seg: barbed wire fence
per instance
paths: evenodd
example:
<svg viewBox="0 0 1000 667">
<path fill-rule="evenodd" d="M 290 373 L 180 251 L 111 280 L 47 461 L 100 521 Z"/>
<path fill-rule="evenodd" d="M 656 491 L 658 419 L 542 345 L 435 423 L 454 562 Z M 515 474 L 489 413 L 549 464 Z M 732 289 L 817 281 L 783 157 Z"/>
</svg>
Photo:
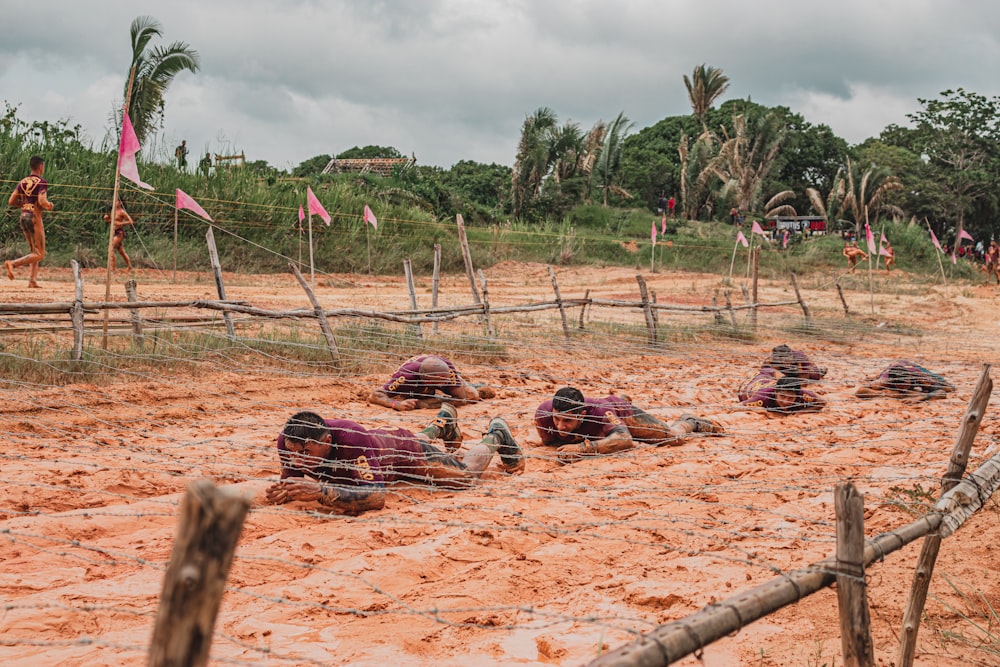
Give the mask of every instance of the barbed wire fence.
<svg viewBox="0 0 1000 667">
<path fill-rule="evenodd" d="M 785 305 L 759 310 L 756 329 L 750 325 L 749 309 L 723 307 L 723 292 L 670 275 L 644 276 L 655 296 L 642 300 L 637 283 L 589 284 L 587 274 L 561 280 L 563 311 L 553 302 L 547 269 L 525 268 L 520 275 L 491 278 L 487 284 L 493 335 L 474 308 L 464 318 L 439 321 L 411 310 L 402 285 L 376 288 L 377 308 L 346 314 L 328 306 L 334 287 L 317 289 L 337 341 L 335 361 L 310 305 L 292 278 L 279 302 L 297 301 L 301 316 L 275 317 L 239 309 L 281 312 L 282 308 L 251 303 L 230 284 L 236 336 L 228 333 L 219 310 L 209 317 L 191 303 L 175 307 L 151 299 L 138 335 L 124 316 L 103 350 L 92 327 L 80 361 L 70 359 L 72 326 L 47 314 L 0 309 L 4 331 L 0 419 L 8 436 L 0 477 L 1 653 L 13 664 L 29 664 L 41 655 L 52 664 L 138 664 L 145 661 L 182 492 L 193 480 L 208 479 L 254 498 L 235 557 L 213 638 L 213 663 L 281 665 L 523 661 L 579 663 L 747 587 L 828 557 L 835 543 L 833 487 L 848 479 L 865 487 L 870 532 L 888 531 L 928 511 L 979 364 L 996 356 L 991 339 L 915 329 L 907 323 L 900 295 L 878 295 L 885 320 L 843 316 L 828 284 L 803 285 L 801 300 L 787 294 L 791 284 L 763 284 L 761 300 Z M 374 426 L 421 428 L 433 414 L 388 412 L 365 403 L 367 395 L 400 363 L 418 352 L 435 352 L 453 359 L 467 378 L 497 387 L 498 398 L 459 410 L 467 445 L 477 442 L 492 415 L 507 418 L 521 443 L 532 443 L 534 408 L 560 386 L 575 385 L 588 395 L 627 392 L 634 403 L 667 421 L 689 412 L 710 416 L 727 427 L 722 438 L 694 434 L 677 448 L 646 447 L 562 466 L 549 448 L 527 445 L 527 472 L 513 477 L 490 468 L 480 485 L 458 492 L 393 486 L 385 510 L 339 518 L 305 505 L 264 505 L 262 490 L 278 476 L 274 437 L 290 414 L 304 408 Z M 776 343 L 787 341 L 805 349 L 830 370 L 818 387 L 830 404 L 819 414 L 779 418 L 737 407 L 735 389 Z M 959 386 L 958 397 L 921 406 L 855 401 L 852 387 L 897 357 L 917 357 Z M 996 430 L 985 425 L 969 462 L 976 466 L 997 452 Z M 455 278 L 443 293 L 442 313 L 466 305 L 468 287 Z M 544 303 L 546 309 L 503 310 Z M 798 303 L 810 303 L 808 323 Z"/>
</svg>

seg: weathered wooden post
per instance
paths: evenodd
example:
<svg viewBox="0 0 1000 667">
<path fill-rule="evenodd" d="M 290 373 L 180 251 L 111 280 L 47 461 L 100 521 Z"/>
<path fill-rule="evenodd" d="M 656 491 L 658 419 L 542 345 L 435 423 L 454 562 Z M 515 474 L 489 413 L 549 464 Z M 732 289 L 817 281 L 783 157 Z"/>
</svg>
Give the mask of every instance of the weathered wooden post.
<svg viewBox="0 0 1000 667">
<path fill-rule="evenodd" d="M 720 325 L 724 323 L 724 320 L 722 316 L 721 311 L 718 304 L 718 294 L 714 293 L 712 300 L 712 305 L 715 325 Z"/>
<path fill-rule="evenodd" d="M 804 300 L 801 295 L 795 272 L 791 272 L 791 280 L 797 300 L 798 300 L 799 304 L 803 311 L 807 326 L 811 325 L 811 314 Z"/>
<path fill-rule="evenodd" d="M 552 267 L 548 266 L 549 273 L 553 287 L 558 308 L 560 313 L 563 331 L 566 338 L 569 338 L 570 334 L 567 319 L 555 273 Z"/>
<path fill-rule="evenodd" d="M 583 331 L 584 327 L 584 320 L 587 307 L 589 299 L 590 289 L 585 289 L 584 302 L 581 307 L 579 317 L 579 321 L 578 328 Z"/>
<path fill-rule="evenodd" d="M 441 258 L 441 244 L 434 244 L 433 274 L 432 275 L 432 309 L 438 309 L 438 304 Z M 436 336 L 438 332 L 438 321 L 433 322 L 433 332 Z"/>
<path fill-rule="evenodd" d="M 940 532 L 936 530 L 925 537 L 914 574 L 910 594 L 904 613 L 900 635 L 900 643 L 897 659 L 897 667 L 911 667 L 913 663 L 920 620 L 925 605 L 931 578 L 942 540 Z M 959 483 L 964 475 L 971 447 L 987 408 L 993 385 L 989 372 L 992 365 L 984 364 L 958 431 L 947 471 L 942 479 L 942 496 Z"/>
<path fill-rule="evenodd" d="M 730 316 L 733 328 L 736 329 L 738 328 L 735 312 L 732 305 L 730 294 L 730 290 L 726 289 L 724 293 L 726 304 L 726 306 Z"/>
<path fill-rule="evenodd" d="M 71 264 L 75 285 L 75 299 L 70 312 L 74 335 L 73 340 L 72 360 L 76 362 L 82 361 L 84 336 L 84 322 L 83 299 L 84 293 L 82 277 L 79 264 L 76 260 L 71 260 Z"/>
<path fill-rule="evenodd" d="M 844 296 L 843 291 L 838 279 L 836 282 L 836 286 L 838 294 L 844 310 L 845 317 L 850 315 L 847 303 Z"/>
<path fill-rule="evenodd" d="M 333 333 L 326 315 L 315 294 L 308 283 L 304 278 L 296 265 L 290 262 L 289 267 L 306 293 L 313 307 L 314 311 L 322 332 L 327 342 L 328 347 L 335 362 L 339 362 L 339 350 Z"/>
<path fill-rule="evenodd" d="M 409 294 L 411 310 L 417 310 L 417 305 L 414 281 L 412 269 L 412 264 L 410 259 L 406 257 L 403 261 L 405 275 Z M 422 338 L 422 332 L 421 325 L 418 323 L 409 326 L 416 337 Z"/>
<path fill-rule="evenodd" d="M 197 480 L 190 485 L 181 503 L 178 531 L 166 572 L 147 662 L 148 667 L 200 667 L 207 664 L 217 615 L 235 550 L 250 503 L 248 498 L 234 492 L 217 488 L 209 480 Z"/>
<path fill-rule="evenodd" d="M 874 667 L 874 652 L 870 629 L 870 618 L 867 597 L 865 575 L 864 514 L 863 497 L 852 483 L 837 485 L 835 493 L 836 525 L 837 542 L 836 551 L 837 590 L 843 659 L 845 667 Z"/>
<path fill-rule="evenodd" d="M 130 310 L 130 320 L 134 340 L 138 347 L 142 347 L 144 340 L 140 311 L 135 307 Z M 125 285 L 126 296 L 129 302 L 137 302 L 137 284 L 135 280 L 128 280 Z"/>
<path fill-rule="evenodd" d="M 222 277 L 222 272 L 214 237 L 213 229 L 212 225 L 209 225 L 206 232 L 206 237 L 210 258 L 210 262 L 213 270 L 219 298 L 223 301 L 227 300 L 225 289 Z M 224 310 L 223 315 L 227 331 L 227 336 L 231 339 L 235 338 L 235 332 L 231 315 L 228 311 Z"/>
<path fill-rule="evenodd" d="M 478 272 L 479 279 L 481 283 L 482 293 L 482 301 L 483 311 L 488 333 L 491 338 L 495 336 L 495 332 L 490 315 L 490 308 L 488 298 L 488 293 L 487 282 L 481 268 Z"/>
<path fill-rule="evenodd" d="M 653 318 L 652 309 L 650 308 L 646 283 L 643 276 L 637 274 L 636 279 L 639 286 L 641 300 L 647 326 L 648 334 L 648 342 L 650 346 L 655 346 L 657 342 L 656 324 Z"/>
<path fill-rule="evenodd" d="M 482 304 L 476 282 L 475 274 L 463 219 L 461 215 L 457 214 L 456 219 L 462 253 L 467 275 L 471 286 L 474 303 L 478 305 Z"/>
</svg>

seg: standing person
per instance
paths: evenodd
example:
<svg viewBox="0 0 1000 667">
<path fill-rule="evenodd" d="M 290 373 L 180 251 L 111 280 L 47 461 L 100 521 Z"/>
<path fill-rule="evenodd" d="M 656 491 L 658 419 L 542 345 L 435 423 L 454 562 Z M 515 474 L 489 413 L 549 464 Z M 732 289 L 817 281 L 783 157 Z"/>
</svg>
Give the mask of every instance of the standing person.
<svg viewBox="0 0 1000 667">
<path fill-rule="evenodd" d="M 904 402 L 913 403 L 934 399 L 945 398 L 947 394 L 955 391 L 955 387 L 943 377 L 909 360 L 897 360 L 884 369 L 873 381 L 864 384 L 855 391 L 856 396 L 863 399 L 874 398 L 878 396 L 888 396 L 900 399 Z"/>
<path fill-rule="evenodd" d="M 491 420 L 482 441 L 467 451 L 461 460 L 431 444 L 431 439 L 460 437 L 456 409 L 447 404 L 438 416 L 445 422 L 441 427 L 436 422 L 416 435 L 406 429 L 367 429 L 353 421 L 342 419 L 324 419 L 314 412 L 300 411 L 289 419 L 278 436 L 277 447 L 282 467 L 280 481 L 267 488 L 266 497 L 270 503 L 281 504 L 292 501 L 314 501 L 342 513 L 354 515 L 369 510 L 381 509 L 384 505 L 386 484 L 406 484 L 455 489 L 466 489 L 477 481 L 496 453 L 505 472 L 520 473 L 524 467 L 523 456 L 505 421 L 499 418 Z"/>
<path fill-rule="evenodd" d="M 844 246 L 842 253 L 848 260 L 848 268 L 851 273 L 855 272 L 856 266 L 859 259 L 866 260 L 868 256 L 861 248 L 859 248 L 856 241 L 850 240 Z"/>
<path fill-rule="evenodd" d="M 209 176 L 211 167 L 211 157 L 210 153 L 206 152 L 205 156 L 199 163 L 199 170 L 206 178 Z"/>
<path fill-rule="evenodd" d="M 536 410 L 534 424 L 543 445 L 558 446 L 559 459 L 564 463 L 579 459 L 583 455 L 607 454 L 634 448 L 638 442 L 661 446 L 666 445 L 677 446 L 689 433 L 703 433 L 716 434 L 724 432 L 723 427 L 707 419 L 687 414 L 672 423 L 665 422 L 633 405 L 627 397 L 611 395 L 605 398 L 595 399 L 585 398 L 581 391 L 572 387 L 563 387 L 556 392 L 553 398 L 543 402 Z"/>
<path fill-rule="evenodd" d="M 667 209 L 669 217 L 672 219 L 675 217 L 675 209 L 676 203 L 675 199 L 672 195 L 667 202 Z"/>
<path fill-rule="evenodd" d="M 112 241 L 112 251 L 111 260 L 112 270 L 117 270 L 115 253 L 120 254 L 126 263 L 128 270 L 132 271 L 132 263 L 124 248 L 124 241 L 126 237 L 126 227 L 130 226 L 134 226 L 134 222 L 125 209 L 122 201 L 119 197 L 117 207 L 113 207 L 115 216 L 114 225 L 114 233 Z M 110 224 L 111 220 L 110 215 L 106 214 L 103 217 L 104 221 Z"/>
<path fill-rule="evenodd" d="M 484 398 L 492 398 L 495 394 L 489 386 L 475 387 L 464 380 L 451 361 L 434 355 L 421 355 L 412 358 L 402 364 L 382 387 L 374 390 L 368 398 L 368 402 L 401 411 L 408 411 L 418 409 L 438 408 L 446 401 L 458 406 L 477 402 Z M 441 391 L 447 398 L 434 395 Z"/>
<path fill-rule="evenodd" d="M 187 163 L 188 148 L 186 146 L 186 140 L 182 140 L 181 144 L 175 149 L 175 155 L 178 165 L 178 169 L 182 171 L 186 169 Z"/>
<path fill-rule="evenodd" d="M 668 204 L 666 197 L 661 193 L 657 201 L 657 214 L 664 215 L 666 211 Z"/>
<path fill-rule="evenodd" d="M 891 268 L 895 265 L 895 259 L 894 250 L 890 242 L 887 239 L 883 249 L 883 253 L 885 268 L 887 272 L 891 272 Z"/>
<path fill-rule="evenodd" d="M 29 248 L 28 254 L 12 261 L 5 261 L 6 274 L 11 281 L 15 278 L 13 269 L 26 264 L 30 265 L 28 288 L 39 288 L 37 281 L 40 262 L 45 258 L 46 244 L 42 211 L 52 211 L 53 205 L 47 198 L 48 183 L 44 178 L 45 164 L 44 159 L 39 156 L 32 156 L 29 161 L 30 175 L 21 179 L 9 198 L 8 206 L 20 206 L 19 224 L 27 240 Z"/>
<path fill-rule="evenodd" d="M 988 248 L 985 253 L 986 277 L 987 284 L 989 284 L 992 275 L 995 275 L 1000 285 L 1000 247 L 995 240 L 992 240 Z"/>
</svg>

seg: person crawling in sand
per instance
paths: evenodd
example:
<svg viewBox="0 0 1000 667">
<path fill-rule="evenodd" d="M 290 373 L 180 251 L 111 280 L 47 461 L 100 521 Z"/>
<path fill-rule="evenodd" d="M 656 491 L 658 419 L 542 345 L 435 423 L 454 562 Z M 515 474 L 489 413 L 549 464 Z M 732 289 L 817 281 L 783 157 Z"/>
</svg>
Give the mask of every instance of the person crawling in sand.
<svg viewBox="0 0 1000 667">
<path fill-rule="evenodd" d="M 801 378 L 791 369 L 784 373 L 772 365 L 765 363 L 754 376 L 742 382 L 738 388 L 738 399 L 745 407 L 760 407 L 771 413 L 785 414 L 805 412 L 817 412 L 825 407 L 826 401 L 814 392 L 802 388 L 806 381 Z"/>
<path fill-rule="evenodd" d="M 915 403 L 928 400 L 945 398 L 947 394 L 955 391 L 955 387 L 941 376 L 908 360 L 898 360 L 886 367 L 874 380 L 859 387 L 855 394 L 858 398 L 867 399 L 882 396 L 894 397 L 908 403 Z"/>
<path fill-rule="evenodd" d="M 572 387 L 563 387 L 536 409 L 534 424 L 544 446 L 558 446 L 559 460 L 566 463 L 588 455 L 607 454 L 631 449 L 639 443 L 657 446 L 679 446 L 690 433 L 721 434 L 725 428 L 710 420 L 686 414 L 670 424 L 633 405 L 628 397 L 611 395 L 605 398 L 591 399 L 585 398 L 581 391 Z"/>
<path fill-rule="evenodd" d="M 490 421 L 481 442 L 470 448 L 460 459 L 451 453 L 461 445 L 462 436 L 454 406 L 445 404 L 434 421 L 418 434 L 401 428 L 366 428 L 353 421 L 342 419 L 324 419 L 315 412 L 299 411 L 287 421 L 277 439 L 277 449 L 282 467 L 280 480 L 266 490 L 266 500 L 273 504 L 301 501 L 316 502 L 339 513 L 353 515 L 384 507 L 387 485 L 404 484 L 462 490 L 474 484 L 497 453 L 505 473 L 521 473 L 524 468 L 524 457 L 506 422 L 498 417 Z M 442 438 L 448 451 L 442 450 L 431 442 Z"/>
<path fill-rule="evenodd" d="M 794 375 L 804 381 L 820 381 L 826 374 L 828 369 L 816 365 L 803 351 L 793 350 L 786 344 L 782 344 L 773 348 L 764 366 L 769 366 L 785 375 Z"/>
<path fill-rule="evenodd" d="M 374 390 L 368 398 L 370 403 L 402 411 L 438 408 L 446 401 L 457 406 L 469 404 L 493 397 L 496 393 L 486 385 L 474 386 L 463 379 L 452 362 L 444 358 L 432 355 L 420 355 L 412 358 L 402 364 L 382 387 Z"/>
</svg>

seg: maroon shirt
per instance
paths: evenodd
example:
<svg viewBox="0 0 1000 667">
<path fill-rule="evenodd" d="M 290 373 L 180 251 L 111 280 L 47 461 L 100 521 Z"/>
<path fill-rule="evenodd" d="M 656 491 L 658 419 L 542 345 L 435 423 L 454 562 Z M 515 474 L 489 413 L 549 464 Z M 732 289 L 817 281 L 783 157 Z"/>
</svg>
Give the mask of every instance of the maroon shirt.
<svg viewBox="0 0 1000 667">
<path fill-rule="evenodd" d="M 897 391 L 920 393 L 928 393 L 945 389 L 950 385 L 943 377 L 909 360 L 897 360 L 881 372 L 877 379 L 885 382 L 887 388 Z M 894 369 L 900 369 L 897 373 L 902 372 L 903 377 L 890 380 L 890 371 Z"/>
<path fill-rule="evenodd" d="M 787 408 L 780 408 L 775 398 L 775 394 L 778 377 L 778 371 L 769 366 L 763 366 L 755 376 L 741 383 L 738 389 L 738 398 L 741 404 L 751 407 L 762 407 L 770 411 L 793 412 L 807 409 L 814 399 L 818 399 L 818 395 L 808 390 L 801 390 L 802 402 Z"/>
<path fill-rule="evenodd" d="M 423 442 L 406 429 L 366 429 L 356 422 L 340 419 L 325 419 L 326 424 L 331 429 L 332 447 L 329 456 L 311 468 L 295 467 L 291 453 L 287 450 L 283 433 L 278 436 L 277 447 L 282 465 L 281 478 L 309 476 L 323 482 L 356 486 L 372 485 L 380 486 L 386 483 L 410 481 L 419 482 L 417 475 L 426 460 Z"/>
<path fill-rule="evenodd" d="M 456 368 L 449 360 L 440 358 L 448 367 L 450 371 L 448 378 L 444 381 L 429 383 L 420 374 L 421 363 L 431 355 L 421 355 L 410 359 L 400 366 L 386 383 L 382 386 L 382 391 L 391 397 L 398 398 L 420 398 L 434 395 L 437 390 L 452 390 L 460 388 L 463 382 Z"/>
<path fill-rule="evenodd" d="M 34 175 L 30 175 L 20 180 L 15 190 L 20 197 L 22 211 L 34 211 L 38 201 L 39 196 L 47 191 L 48 185 L 44 178 Z"/>
<path fill-rule="evenodd" d="M 598 399 L 584 399 L 583 421 L 572 434 L 563 434 L 554 426 L 552 400 L 547 400 L 538 407 L 535 414 L 534 423 L 543 444 L 548 445 L 579 443 L 586 439 L 601 439 L 617 431 L 628 430 L 623 421 L 633 415 L 633 409 L 631 404 L 616 396 Z"/>
</svg>

